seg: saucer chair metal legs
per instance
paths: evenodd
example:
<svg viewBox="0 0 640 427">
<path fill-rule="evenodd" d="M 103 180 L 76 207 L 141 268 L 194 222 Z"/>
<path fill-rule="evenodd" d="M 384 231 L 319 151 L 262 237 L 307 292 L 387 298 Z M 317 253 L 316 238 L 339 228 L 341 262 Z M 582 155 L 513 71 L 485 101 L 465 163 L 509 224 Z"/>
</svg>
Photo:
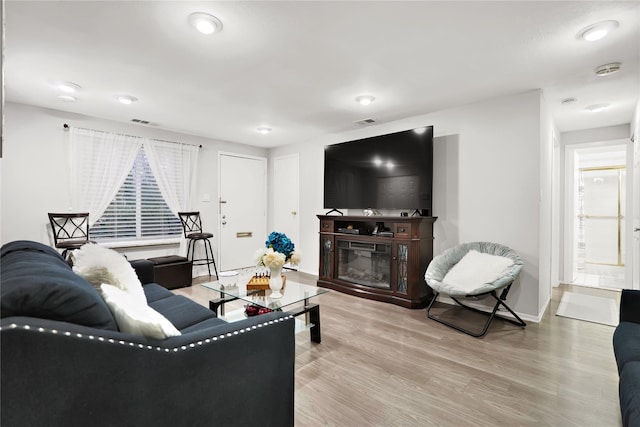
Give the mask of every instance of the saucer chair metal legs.
<svg viewBox="0 0 640 427">
<path fill-rule="evenodd" d="M 218 273 L 211 244 L 209 239 L 213 237 L 213 234 L 207 232 L 203 232 L 200 213 L 196 211 L 197 212 L 178 212 L 182 224 L 185 238 L 188 240 L 187 255 L 187 259 L 192 261 L 192 265 L 207 265 L 209 276 L 211 276 L 210 264 L 213 264 L 215 274 L 217 279 Z M 197 241 L 202 241 L 204 246 L 205 258 L 195 258 L 195 247 Z"/>
<path fill-rule="evenodd" d="M 433 258 L 427 269 L 425 276 L 426 283 L 434 290 L 434 295 L 426 310 L 427 317 L 440 323 L 475 337 L 481 337 L 486 334 L 494 318 L 499 318 L 522 328 L 526 327 L 526 323 L 505 303 L 508 293 L 523 267 L 523 263 L 518 253 L 503 245 L 490 242 L 472 242 L 462 244 L 446 250 L 441 254 Z M 487 321 L 479 332 L 464 328 L 430 312 L 439 294 L 448 296 L 461 307 L 487 316 Z M 481 268 L 478 264 L 473 268 L 475 261 L 470 261 L 472 257 L 467 258 L 466 262 L 459 262 L 471 251 L 477 256 L 482 257 L 483 262 L 489 263 L 496 258 L 505 263 L 491 280 L 478 279 L 475 274 Z M 490 312 L 470 306 L 460 301 L 461 298 L 476 298 L 480 297 L 492 297 L 496 302 Z M 449 283 L 450 275 L 445 283 L 444 277 L 459 263 L 457 272 L 459 278 L 461 269 L 465 270 L 472 266 L 468 271 L 464 271 L 462 276 L 468 280 L 472 280 L 472 290 L 467 283 L 463 286 Z M 500 307 L 505 309 L 515 318 L 513 319 L 497 314 Z M 476 278 L 482 283 L 475 285 Z"/>
<path fill-rule="evenodd" d="M 506 296 L 511 286 L 511 284 L 506 287 L 502 290 L 500 297 L 497 297 L 495 290 L 477 296 L 489 295 L 494 298 L 496 302 L 491 312 L 484 311 L 467 305 L 459 301 L 456 297 L 450 296 L 457 304 L 466 309 L 488 316 L 488 318 L 484 326 L 480 332 L 475 332 L 452 323 L 431 314 L 430 311 L 439 294 L 440 293 L 434 292 L 434 297 L 433 297 L 426 310 L 428 318 L 455 329 L 466 334 L 476 337 L 481 337 L 485 335 L 495 316 L 496 317 L 521 327 L 526 327 L 526 323 L 509 307 L 502 301 L 506 300 Z M 501 305 L 515 317 L 515 320 L 501 316 L 496 316 L 496 313 Z"/>
</svg>

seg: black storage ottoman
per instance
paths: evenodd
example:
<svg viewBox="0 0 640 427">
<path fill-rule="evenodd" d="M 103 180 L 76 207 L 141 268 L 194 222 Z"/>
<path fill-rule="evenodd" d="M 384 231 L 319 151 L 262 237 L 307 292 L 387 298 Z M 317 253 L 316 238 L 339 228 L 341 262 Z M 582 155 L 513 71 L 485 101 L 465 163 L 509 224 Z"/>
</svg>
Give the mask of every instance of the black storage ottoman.
<svg viewBox="0 0 640 427">
<path fill-rule="evenodd" d="M 192 261 L 180 256 L 172 255 L 168 256 L 149 258 L 148 260 L 154 264 L 153 268 L 154 274 L 154 282 L 163 286 L 168 289 L 172 289 L 191 286 L 192 276 Z"/>
</svg>

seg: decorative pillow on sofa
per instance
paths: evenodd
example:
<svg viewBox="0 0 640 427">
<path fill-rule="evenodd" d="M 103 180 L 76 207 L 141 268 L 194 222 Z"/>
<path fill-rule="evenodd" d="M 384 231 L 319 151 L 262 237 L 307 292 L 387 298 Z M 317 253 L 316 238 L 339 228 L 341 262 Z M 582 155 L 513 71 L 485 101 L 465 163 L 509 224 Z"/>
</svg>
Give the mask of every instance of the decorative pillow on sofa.
<svg viewBox="0 0 640 427">
<path fill-rule="evenodd" d="M 177 336 L 181 335 L 174 325 L 162 315 L 146 304 L 141 304 L 128 293 L 114 286 L 107 284 L 102 284 L 99 289 L 102 296 L 115 318 L 121 332 L 124 332 L 156 339 L 165 339 L 172 336 Z"/>
<path fill-rule="evenodd" d="M 87 280 L 98 290 L 103 283 L 112 285 L 126 292 L 141 305 L 147 305 L 147 301 L 140 281 L 135 271 L 126 258 L 121 254 L 111 249 L 95 244 L 90 243 L 83 246 L 73 254 L 73 271 Z"/>
<path fill-rule="evenodd" d="M 464 291 L 471 292 L 481 287 L 485 284 L 491 283 L 500 277 L 507 268 L 514 264 L 513 260 L 506 257 L 479 252 L 475 250 L 470 250 L 459 262 L 452 267 L 442 280 L 442 282 L 453 286 Z"/>
</svg>

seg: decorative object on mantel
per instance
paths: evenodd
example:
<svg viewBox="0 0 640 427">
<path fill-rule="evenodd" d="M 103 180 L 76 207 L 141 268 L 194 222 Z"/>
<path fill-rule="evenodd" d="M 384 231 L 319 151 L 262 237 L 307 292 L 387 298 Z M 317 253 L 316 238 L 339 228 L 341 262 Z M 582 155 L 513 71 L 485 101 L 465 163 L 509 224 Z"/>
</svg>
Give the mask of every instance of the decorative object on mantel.
<svg viewBox="0 0 640 427">
<path fill-rule="evenodd" d="M 265 243 L 265 247 L 258 250 L 255 255 L 256 265 L 268 267 L 270 271 L 269 286 L 272 291 L 270 298 L 279 298 L 283 296 L 280 292 L 283 286 L 282 273 L 282 268 L 284 264 L 288 262 L 296 266 L 300 261 L 300 257 L 299 253 L 295 251 L 295 246 L 286 235 L 286 234 L 274 231 L 268 237 Z"/>
<path fill-rule="evenodd" d="M 363 215 L 366 216 L 381 216 L 382 214 L 377 210 L 372 208 L 368 208 L 363 210 Z"/>
</svg>

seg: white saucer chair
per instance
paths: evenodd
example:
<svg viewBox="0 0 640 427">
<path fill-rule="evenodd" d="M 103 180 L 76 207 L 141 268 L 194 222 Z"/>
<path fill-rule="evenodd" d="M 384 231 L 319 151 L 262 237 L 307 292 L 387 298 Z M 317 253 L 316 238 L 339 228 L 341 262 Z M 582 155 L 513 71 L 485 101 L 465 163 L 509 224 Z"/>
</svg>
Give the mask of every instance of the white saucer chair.
<svg viewBox="0 0 640 427">
<path fill-rule="evenodd" d="M 522 269 L 523 263 L 518 253 L 506 246 L 500 244 L 488 242 L 473 242 L 461 244 L 447 250 L 433 258 L 426 271 L 425 278 L 427 284 L 434 290 L 434 295 L 426 310 L 428 318 L 475 337 L 480 337 L 485 335 L 493 319 L 497 317 L 524 328 L 527 324 L 504 302 L 513 283 Z M 430 313 L 431 309 L 439 294 L 447 295 L 463 308 L 486 315 L 488 319 L 479 333 L 452 323 Z M 477 300 L 486 297 L 492 297 L 496 302 L 491 312 L 478 309 L 462 303 L 458 300 L 464 298 Z M 495 314 L 502 305 L 515 319 L 499 316 Z"/>
</svg>

